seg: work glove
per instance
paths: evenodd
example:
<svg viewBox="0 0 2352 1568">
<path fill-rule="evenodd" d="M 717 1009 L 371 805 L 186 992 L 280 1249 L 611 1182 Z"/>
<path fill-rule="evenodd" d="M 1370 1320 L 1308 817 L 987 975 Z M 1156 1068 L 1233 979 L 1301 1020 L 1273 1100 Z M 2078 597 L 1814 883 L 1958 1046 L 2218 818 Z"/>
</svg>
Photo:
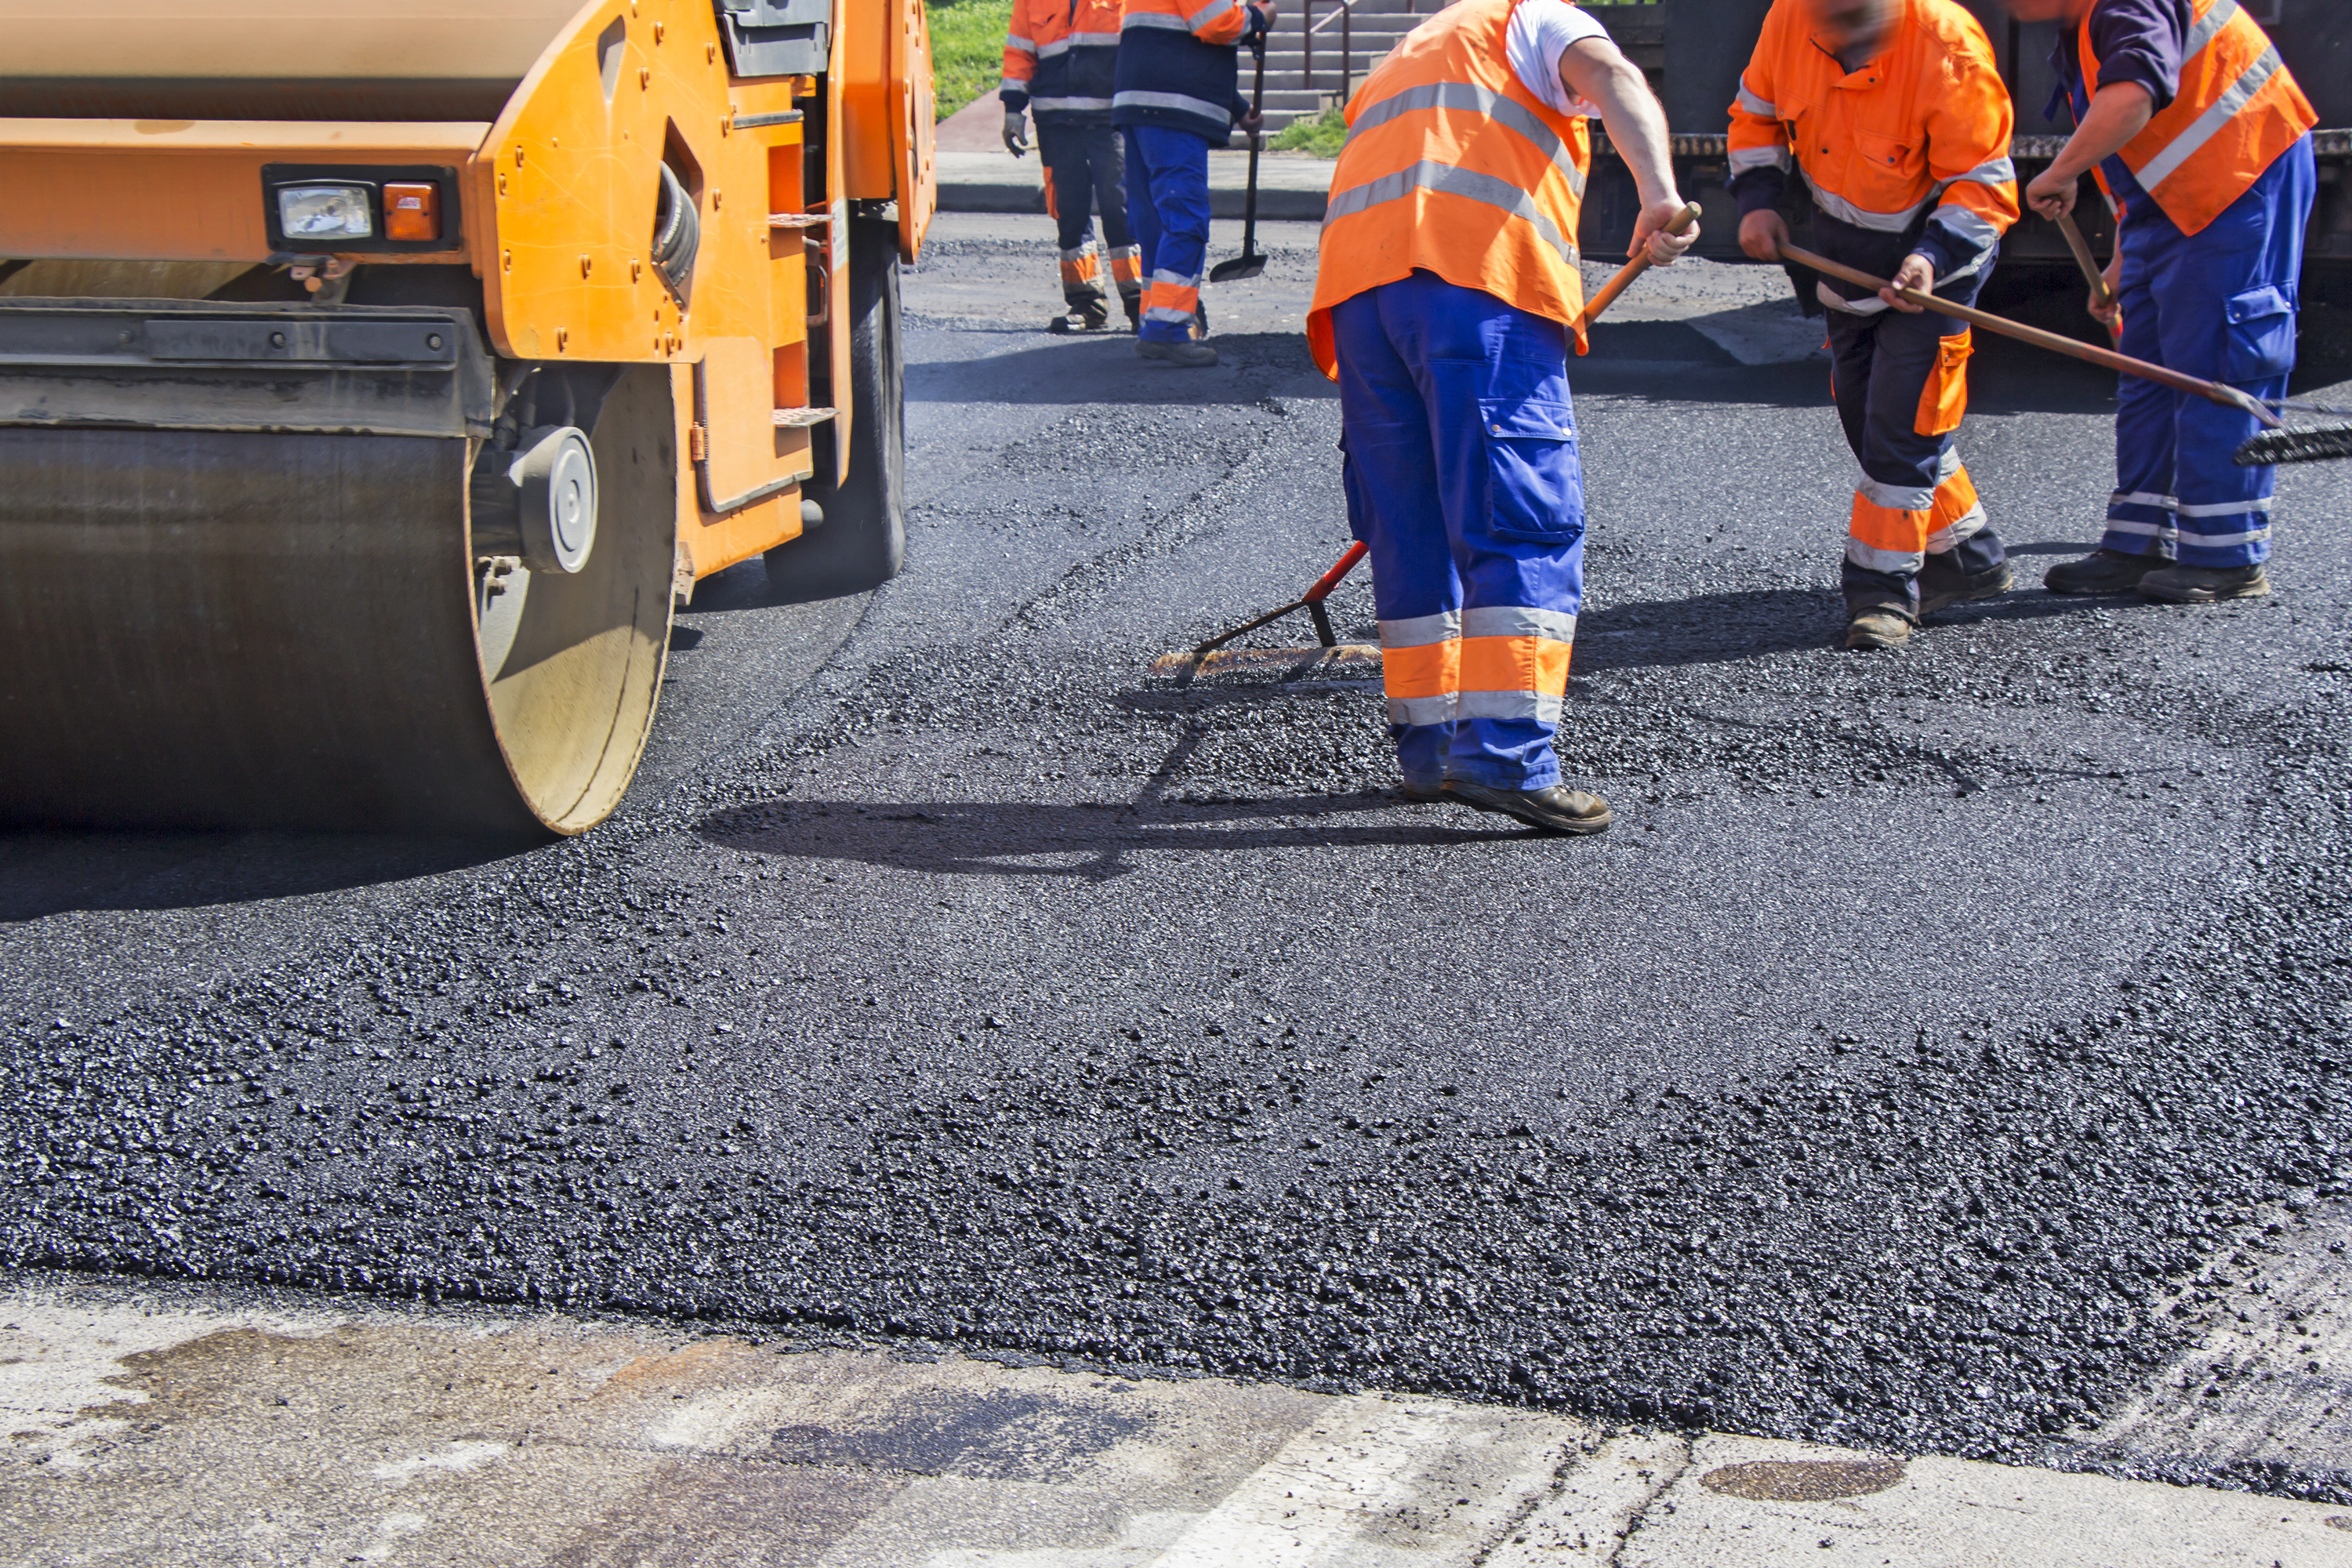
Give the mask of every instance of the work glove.
<svg viewBox="0 0 2352 1568">
<path fill-rule="evenodd" d="M 1005 148 L 1016 158 L 1023 157 L 1028 149 L 1024 114 L 1017 110 L 1007 110 L 1004 119 L 1003 139 Z"/>
</svg>

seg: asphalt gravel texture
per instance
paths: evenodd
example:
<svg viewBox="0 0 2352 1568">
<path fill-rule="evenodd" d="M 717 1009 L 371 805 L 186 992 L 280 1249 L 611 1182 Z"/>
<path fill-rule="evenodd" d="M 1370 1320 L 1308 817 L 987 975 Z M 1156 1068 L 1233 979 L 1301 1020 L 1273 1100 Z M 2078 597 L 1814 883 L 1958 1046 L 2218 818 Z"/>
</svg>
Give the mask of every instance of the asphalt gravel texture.
<svg viewBox="0 0 2352 1568">
<path fill-rule="evenodd" d="M 1397 796 L 1378 691 L 1357 682 L 1154 682 L 1147 659 L 1294 595 L 1342 549 L 1335 398 L 1288 331 L 1221 332 L 1214 371 L 1146 366 L 1123 338 L 1050 339 L 1050 246 L 982 234 L 940 247 L 908 281 L 908 569 L 869 597 L 803 604 L 754 563 L 704 584 L 675 637 L 662 731 L 623 813 L 581 839 L 540 847 L 238 836 L 14 834 L 0 842 L 0 1258 L 11 1263 L 696 1319 L 798 1342 L 859 1340 L 1125 1369 L 1429 1391 L 1647 1422 L 2143 1472 L 2352 1500 L 2331 1462 L 2231 1469 L 2075 1441 L 2202 1331 L 2199 1268 L 2352 1185 L 2352 824 L 2347 824 L 2350 468 L 2283 471 L 2273 599 L 2196 609 L 2046 595 L 2040 572 L 2090 545 L 2108 488 L 2105 384 L 1987 345 L 1962 449 L 2021 571 L 2015 595 L 1943 617 L 1898 653 L 1843 654 L 1836 571 L 1852 477 L 1816 363 L 1742 366 L 1683 321 L 1604 323 L 1575 381 L 1593 527 L 1562 764 L 1616 808 L 1608 836 L 1571 841 Z M 1035 275 L 1038 299 L 980 311 L 971 278 Z M 1312 258 L 1277 237 L 1266 312 L 1295 296 Z M 1371 632 L 1362 577 L 1334 598 L 1342 631 Z"/>
</svg>

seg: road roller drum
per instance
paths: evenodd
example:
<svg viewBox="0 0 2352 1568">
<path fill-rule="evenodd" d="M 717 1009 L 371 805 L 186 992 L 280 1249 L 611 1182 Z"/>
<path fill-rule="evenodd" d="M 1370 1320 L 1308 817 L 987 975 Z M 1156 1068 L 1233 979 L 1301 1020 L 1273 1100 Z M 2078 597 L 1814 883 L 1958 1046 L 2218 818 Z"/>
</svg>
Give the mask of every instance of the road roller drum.
<svg viewBox="0 0 2352 1568">
<path fill-rule="evenodd" d="M 319 7 L 289 0 L 185 0 L 135 26 L 37 0 L 0 0 L 13 58 L 0 71 L 0 183 L 21 197 L 0 214 L 0 818 L 54 824 L 575 834 L 619 805 L 655 720 L 672 611 L 699 579 L 759 553 L 789 590 L 856 591 L 897 570 L 902 535 L 895 268 L 914 255 L 933 204 L 928 47 L 919 0 L 490 0 L 460 16 L 420 16 L 390 0 Z"/>
</svg>

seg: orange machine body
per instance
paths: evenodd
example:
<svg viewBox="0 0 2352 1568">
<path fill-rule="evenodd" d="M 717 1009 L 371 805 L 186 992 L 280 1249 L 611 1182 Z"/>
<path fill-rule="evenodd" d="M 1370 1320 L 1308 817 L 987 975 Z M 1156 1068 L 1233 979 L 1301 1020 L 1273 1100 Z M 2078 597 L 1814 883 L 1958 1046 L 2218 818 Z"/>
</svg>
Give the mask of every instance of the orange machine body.
<svg viewBox="0 0 2352 1568">
<path fill-rule="evenodd" d="M 912 260 L 935 205 L 928 39 L 921 0 L 834 0 L 826 74 L 737 79 L 710 0 L 474 0 L 454 8 L 366 0 L 325 10 L 302 0 L 131 0 L 134 17 L 53 0 L 0 0 L 14 56 L 0 74 L 0 258 L 296 265 L 330 276 L 356 266 L 465 264 L 480 284 L 483 321 L 496 353 L 519 362 L 669 364 L 678 419 L 680 576 L 702 577 L 797 536 L 816 425 L 846 421 L 847 333 L 830 331 L 853 203 L 896 202 L 902 258 Z M 269 168 L 446 171 L 438 242 L 403 248 L 312 252 L 273 238 L 264 184 Z M 701 237 L 689 277 L 674 287 L 650 254 L 665 163 L 696 205 Z M 79 61 L 106 61 L 104 79 L 76 73 Z M 832 447 L 846 458 L 849 431 L 838 426 Z"/>
</svg>

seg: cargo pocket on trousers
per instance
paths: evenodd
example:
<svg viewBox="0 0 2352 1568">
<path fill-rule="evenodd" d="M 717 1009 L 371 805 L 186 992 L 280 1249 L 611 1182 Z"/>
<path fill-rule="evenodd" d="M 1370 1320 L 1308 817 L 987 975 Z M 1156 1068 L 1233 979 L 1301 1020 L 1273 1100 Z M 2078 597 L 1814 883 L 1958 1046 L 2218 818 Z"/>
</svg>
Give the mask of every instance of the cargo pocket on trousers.
<svg viewBox="0 0 2352 1568">
<path fill-rule="evenodd" d="M 1477 401 L 1488 464 L 1488 529 L 1493 537 L 1556 544 L 1573 543 L 1585 531 L 1580 461 L 1570 405 L 1549 400 L 1482 398 Z"/>
<path fill-rule="evenodd" d="M 1940 436 L 1957 429 L 1963 421 L 1968 402 L 1967 366 L 1972 349 L 1971 331 L 1966 331 L 1939 339 L 1937 361 L 1923 388 L 1915 425 L 1916 434 L 1924 437 Z"/>
<path fill-rule="evenodd" d="M 2295 346 L 2295 318 L 2294 306 L 2282 290 L 2273 285 L 2243 291 L 2226 301 L 2225 312 L 2228 327 L 2223 380 L 2232 383 L 2264 381 L 2286 374 L 2294 367 Z"/>
</svg>

